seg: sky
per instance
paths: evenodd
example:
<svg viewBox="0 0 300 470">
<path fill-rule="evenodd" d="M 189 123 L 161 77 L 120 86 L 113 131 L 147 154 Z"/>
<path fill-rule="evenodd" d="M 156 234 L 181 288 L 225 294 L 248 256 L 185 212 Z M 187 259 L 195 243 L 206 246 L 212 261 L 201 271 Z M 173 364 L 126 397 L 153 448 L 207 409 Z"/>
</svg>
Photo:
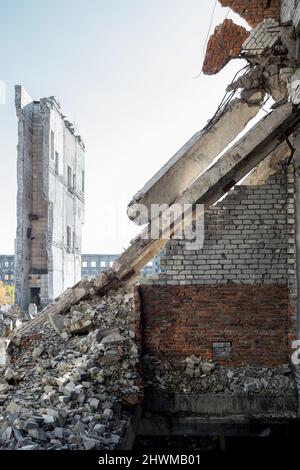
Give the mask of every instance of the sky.
<svg viewBox="0 0 300 470">
<path fill-rule="evenodd" d="M 0 254 L 13 254 L 16 227 L 16 164 L 17 122 L 14 105 L 14 84 L 22 84 L 33 99 L 54 95 L 58 97 L 63 112 L 75 125 L 86 145 L 86 215 L 83 230 L 83 253 L 121 253 L 140 229 L 127 219 L 126 208 L 131 198 L 174 153 L 197 131 L 202 128 L 214 113 L 234 75 L 243 65 L 240 60 L 231 61 L 217 76 L 199 76 L 210 22 L 212 17 L 211 32 L 226 16 L 245 26 L 244 21 L 218 3 L 213 14 L 214 0 L 11 0 L 0 0 L 0 102 L 1 86 L 5 86 L 5 103 L 0 105 Z"/>
</svg>

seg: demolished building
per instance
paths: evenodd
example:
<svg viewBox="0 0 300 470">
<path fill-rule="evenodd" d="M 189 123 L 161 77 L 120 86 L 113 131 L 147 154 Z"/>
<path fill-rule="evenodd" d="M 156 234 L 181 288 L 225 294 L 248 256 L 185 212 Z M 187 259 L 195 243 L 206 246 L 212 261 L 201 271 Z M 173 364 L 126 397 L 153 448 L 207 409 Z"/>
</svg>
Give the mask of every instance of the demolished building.
<svg viewBox="0 0 300 470">
<path fill-rule="evenodd" d="M 59 102 L 54 97 L 44 98 L 38 101 L 33 100 L 19 84 L 16 88 L 15 104 L 19 122 L 18 129 L 17 182 L 18 180 L 15 292 L 16 302 L 22 309 L 27 310 L 29 304 L 34 303 L 41 309 L 66 289 L 81 279 L 81 250 L 82 228 L 84 221 L 84 196 L 85 148 L 81 137 L 76 134 L 73 126 L 62 113 Z"/>
<path fill-rule="evenodd" d="M 10 345 L 1 356 L 3 368 L 10 363 L 2 382 L 2 446 L 7 448 L 29 446 L 36 448 L 130 448 L 136 435 L 241 435 L 266 434 L 279 422 L 287 423 L 299 416 L 299 374 L 297 353 L 292 359 L 294 340 L 300 340 L 300 311 L 297 293 L 300 284 L 299 205 L 300 126 L 299 93 L 299 51 L 300 2 L 293 0 L 256 1 L 220 0 L 222 6 L 229 6 L 248 21 L 253 29 L 249 32 L 227 20 L 210 39 L 204 64 L 204 73 L 217 73 L 233 57 L 246 59 L 248 66 L 228 87 L 229 94 L 207 126 L 193 137 L 134 197 L 128 208 L 129 218 L 137 220 L 136 203 L 150 209 L 152 204 L 169 204 L 163 215 L 170 216 L 173 205 L 200 204 L 204 207 L 205 240 L 202 248 L 186 249 L 185 240 L 175 239 L 176 229 L 183 226 L 182 216 L 173 219 L 170 238 L 151 239 L 151 227 L 157 220 L 139 217 L 138 222 L 145 227 L 113 265 L 94 280 L 84 280 L 68 290 L 38 316 L 10 335 Z M 33 409 L 31 396 L 21 400 L 16 391 L 24 389 L 24 370 L 33 374 L 39 399 L 43 406 L 51 404 L 49 411 Z M 156 279 L 136 285 L 142 267 L 164 248 L 162 263 L 165 269 Z M 267 96 L 272 96 L 274 103 L 271 110 L 235 142 L 231 143 L 263 106 Z M 47 373 L 36 369 L 35 362 L 26 365 L 25 349 L 46 362 Z M 45 345 L 55 330 L 59 348 L 52 352 Z M 128 305 L 131 301 L 119 288 L 130 289 L 134 286 L 134 310 Z M 86 384 L 87 368 L 96 368 L 91 389 Z M 10 427 L 8 413 L 12 409 L 19 414 L 19 422 Z M 116 362 L 129 373 L 117 375 L 111 369 Z M 121 327 L 125 308 L 131 321 L 130 326 Z M 28 413 L 35 429 L 29 433 L 27 427 Z M 114 395 L 108 406 L 105 390 Z M 96 428 L 95 416 L 105 426 Z M 85 335 L 78 349 L 79 333 Z M 119 415 L 119 425 L 111 421 Z M 70 375 L 66 374 L 69 360 Z"/>
</svg>

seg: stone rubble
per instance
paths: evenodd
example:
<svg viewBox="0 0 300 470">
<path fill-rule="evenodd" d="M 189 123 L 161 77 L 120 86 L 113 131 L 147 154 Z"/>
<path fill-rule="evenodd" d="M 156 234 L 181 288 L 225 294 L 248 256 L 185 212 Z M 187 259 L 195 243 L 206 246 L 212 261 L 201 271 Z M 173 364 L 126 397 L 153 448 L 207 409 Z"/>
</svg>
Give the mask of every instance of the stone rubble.
<svg viewBox="0 0 300 470">
<path fill-rule="evenodd" d="M 192 355 L 182 360 L 174 358 L 161 360 L 156 357 L 145 355 L 141 365 L 139 349 L 135 341 L 135 317 L 132 294 L 120 289 L 101 297 L 94 295 L 74 306 L 64 315 L 56 314 L 45 318 L 39 323 L 32 321 L 31 327 L 12 336 L 8 351 L 10 358 L 9 364 L 0 370 L 0 448 L 9 450 L 62 449 L 109 450 L 119 448 L 131 420 L 135 406 L 143 401 L 144 387 L 153 388 L 156 393 L 215 394 L 256 394 L 261 393 L 271 395 L 296 393 L 292 372 L 288 365 L 273 368 L 235 367 L 225 367 Z"/>
<path fill-rule="evenodd" d="M 187 357 L 185 360 L 173 359 L 175 358 L 162 360 L 152 356 L 147 355 L 143 357 L 143 363 L 145 378 L 145 388 L 152 388 L 157 391 L 172 393 L 196 394 L 200 393 L 207 394 L 211 393 L 235 395 L 239 394 L 255 394 L 264 393 L 270 395 L 287 394 L 291 394 L 295 393 L 295 384 L 292 371 L 289 365 L 284 365 L 271 368 L 244 366 L 246 367 L 230 367 L 218 365 L 194 356 Z"/>
<path fill-rule="evenodd" d="M 142 400 L 142 386 L 138 368 L 139 360 L 139 352 L 135 342 L 133 295 L 120 289 L 100 297 L 95 296 L 78 304 L 68 313 L 60 318 L 51 318 L 38 325 L 34 324 L 30 330 L 14 339 L 10 347 L 10 366 L 1 370 L 0 381 L 0 449 L 112 449 L 117 447 L 126 431 L 132 412 L 133 406 Z"/>
</svg>

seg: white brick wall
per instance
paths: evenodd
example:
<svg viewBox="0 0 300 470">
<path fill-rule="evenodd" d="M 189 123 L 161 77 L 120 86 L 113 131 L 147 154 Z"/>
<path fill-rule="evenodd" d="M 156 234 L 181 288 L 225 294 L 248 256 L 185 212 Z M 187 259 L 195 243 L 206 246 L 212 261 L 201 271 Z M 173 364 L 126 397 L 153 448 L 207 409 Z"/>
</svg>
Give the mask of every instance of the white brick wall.
<svg viewBox="0 0 300 470">
<path fill-rule="evenodd" d="M 205 241 L 203 249 L 195 251 L 185 250 L 185 241 L 173 240 L 167 244 L 165 255 L 160 259 L 164 271 L 154 283 L 161 284 L 205 284 L 209 285 L 233 283 L 268 284 L 289 284 L 295 289 L 294 217 L 293 172 L 290 168 L 287 173 L 284 169 L 272 176 L 266 184 L 259 186 L 238 186 L 220 203 L 206 212 L 205 219 Z"/>
</svg>

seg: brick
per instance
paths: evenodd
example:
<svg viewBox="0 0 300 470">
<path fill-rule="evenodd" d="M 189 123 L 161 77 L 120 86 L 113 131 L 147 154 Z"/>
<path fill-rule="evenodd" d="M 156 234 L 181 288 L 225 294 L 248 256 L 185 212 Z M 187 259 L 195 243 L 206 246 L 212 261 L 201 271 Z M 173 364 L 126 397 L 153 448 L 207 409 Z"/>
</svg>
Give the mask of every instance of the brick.
<svg viewBox="0 0 300 470">
<path fill-rule="evenodd" d="M 246 20 L 251 27 L 255 27 L 262 21 L 266 18 L 271 18 L 280 21 L 280 0 L 219 0 L 219 3 L 224 7 L 230 7 L 235 13 L 239 14 L 242 18 Z"/>
<path fill-rule="evenodd" d="M 263 185 L 259 186 L 255 190 L 246 186 L 238 186 L 234 192 L 230 192 L 222 202 L 212 208 L 207 209 L 205 216 L 205 225 L 206 229 L 204 247 L 192 255 L 189 251 L 184 249 L 184 243 L 176 248 L 176 255 L 172 249 L 172 240 L 164 262 L 168 269 L 168 281 L 176 281 L 173 285 L 184 283 L 202 286 L 232 284 L 242 285 L 247 284 L 258 285 L 289 284 L 291 295 L 295 295 L 295 258 L 294 225 L 288 225 L 288 221 L 293 222 L 288 214 L 288 207 L 285 203 L 287 196 L 287 175 L 283 167 Z M 250 219 L 247 212 L 249 205 L 249 199 L 253 208 L 253 214 Z M 186 279 L 177 279 L 173 276 L 186 275 Z M 295 201 L 289 197 L 292 209 Z M 277 191 L 269 198 L 272 188 Z M 180 257 L 179 265 L 175 263 L 176 257 Z"/>
<path fill-rule="evenodd" d="M 186 281 L 181 281 L 181 285 L 154 286 L 146 285 L 140 286 L 142 303 L 143 347 L 144 352 L 160 357 L 181 358 L 194 354 L 208 360 L 213 358 L 218 363 L 233 366 L 241 366 L 245 363 L 249 365 L 270 367 L 286 363 L 289 359 L 289 338 L 294 337 L 295 304 L 290 302 L 288 287 L 268 282 L 264 285 L 236 285 L 198 286 L 195 279 L 192 284 L 187 285 Z M 231 354 L 226 357 L 214 357 L 214 346 L 215 342 L 227 342 L 231 344 Z M 167 324 L 168 328 L 161 329 L 161 324 Z M 193 337 L 193 342 L 187 339 Z"/>
<path fill-rule="evenodd" d="M 230 59 L 238 57 L 241 52 L 243 43 L 250 33 L 244 28 L 235 24 L 232 20 L 226 19 L 222 25 L 217 26 L 213 34 L 208 41 L 207 50 L 202 69 L 204 74 L 210 75 L 218 73 L 229 61 Z"/>
</svg>

